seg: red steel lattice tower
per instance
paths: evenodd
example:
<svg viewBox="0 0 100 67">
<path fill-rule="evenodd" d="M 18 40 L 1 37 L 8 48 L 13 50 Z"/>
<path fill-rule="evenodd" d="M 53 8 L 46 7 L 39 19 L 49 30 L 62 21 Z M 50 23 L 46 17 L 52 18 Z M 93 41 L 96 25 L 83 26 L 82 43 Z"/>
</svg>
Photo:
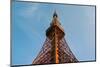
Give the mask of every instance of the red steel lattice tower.
<svg viewBox="0 0 100 67">
<path fill-rule="evenodd" d="M 56 10 L 53 15 L 53 19 L 50 25 L 50 26 L 46 31 L 46 38 L 45 43 L 44 43 L 42 48 L 41 49 L 41 50 L 38 55 L 34 60 L 32 63 L 33 64 L 52 64 L 67 63 L 71 63 L 78 62 L 78 61 L 75 56 L 74 56 L 67 43 L 64 37 L 65 35 L 63 28 L 61 26 L 60 22 L 58 20 L 58 16 L 56 12 Z"/>
</svg>

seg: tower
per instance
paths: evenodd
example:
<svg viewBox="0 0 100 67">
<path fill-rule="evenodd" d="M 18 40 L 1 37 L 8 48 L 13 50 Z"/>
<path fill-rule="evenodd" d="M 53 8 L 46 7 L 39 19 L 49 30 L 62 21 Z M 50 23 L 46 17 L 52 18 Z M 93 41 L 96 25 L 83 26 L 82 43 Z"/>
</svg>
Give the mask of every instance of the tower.
<svg viewBox="0 0 100 67">
<path fill-rule="evenodd" d="M 33 64 L 54 64 L 65 63 L 69 63 L 78 62 L 78 61 L 75 56 L 74 56 L 67 43 L 64 37 L 65 35 L 65 33 L 62 27 L 61 26 L 61 25 L 58 19 L 58 14 L 57 16 L 56 10 L 53 15 L 53 19 L 50 25 L 50 26 L 46 31 L 46 38 L 45 43 L 44 43 L 42 48 L 38 55 L 34 60 L 32 63 Z"/>
</svg>

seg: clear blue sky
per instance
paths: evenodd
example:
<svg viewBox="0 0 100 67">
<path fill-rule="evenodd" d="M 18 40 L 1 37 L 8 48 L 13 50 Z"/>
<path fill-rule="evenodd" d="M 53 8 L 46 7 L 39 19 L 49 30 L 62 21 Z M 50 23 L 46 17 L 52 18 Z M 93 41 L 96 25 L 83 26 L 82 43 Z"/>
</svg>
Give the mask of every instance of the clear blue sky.
<svg viewBox="0 0 100 67">
<path fill-rule="evenodd" d="M 46 37 L 45 34 L 46 29 L 48 28 L 52 20 L 52 17 L 55 10 L 56 10 L 59 18 L 59 20 L 61 24 L 64 29 L 66 36 L 65 34 L 65 38 L 68 44 L 72 51 L 79 61 L 82 61 L 95 60 L 95 7 L 93 6 L 82 6 L 70 5 L 52 4 L 39 3 L 23 2 L 12 2 L 12 64 L 14 65 L 27 64 L 31 64 L 32 62 L 39 52 L 44 42 Z"/>
</svg>

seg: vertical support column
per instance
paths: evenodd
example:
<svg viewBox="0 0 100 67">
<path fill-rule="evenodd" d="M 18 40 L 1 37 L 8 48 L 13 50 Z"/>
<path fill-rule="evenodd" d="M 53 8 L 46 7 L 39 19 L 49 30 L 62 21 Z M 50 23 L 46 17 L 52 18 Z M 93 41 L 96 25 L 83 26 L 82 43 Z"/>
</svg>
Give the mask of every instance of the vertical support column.
<svg viewBox="0 0 100 67">
<path fill-rule="evenodd" d="M 52 44 L 51 53 L 51 58 L 52 56 L 51 62 L 54 63 L 58 64 L 59 62 L 58 47 L 58 37 L 56 28 L 54 28 L 54 31 L 52 33 L 51 46 Z"/>
<path fill-rule="evenodd" d="M 55 37 L 54 35 L 55 39 L 55 63 L 58 64 L 59 63 L 59 59 L 58 50 L 58 40 L 57 31 L 55 27 Z"/>
</svg>

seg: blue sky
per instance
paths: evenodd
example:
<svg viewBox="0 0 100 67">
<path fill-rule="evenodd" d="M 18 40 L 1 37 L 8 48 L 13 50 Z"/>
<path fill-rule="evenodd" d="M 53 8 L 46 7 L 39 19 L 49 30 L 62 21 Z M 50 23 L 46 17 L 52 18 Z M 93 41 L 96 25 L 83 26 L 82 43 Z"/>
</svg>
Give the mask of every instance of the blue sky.
<svg viewBox="0 0 100 67">
<path fill-rule="evenodd" d="M 46 29 L 49 27 L 52 20 L 52 17 L 55 9 L 58 15 L 59 20 L 61 24 L 64 29 L 65 33 L 65 38 L 69 46 L 76 57 L 79 61 L 82 61 L 95 60 L 95 7 L 93 6 L 79 6 L 73 5 L 55 4 L 38 3 L 26 2 L 14 2 L 16 1 L 12 2 L 12 64 L 14 65 L 27 64 L 31 64 L 32 62 L 39 52 L 46 38 L 45 33 Z"/>
</svg>

